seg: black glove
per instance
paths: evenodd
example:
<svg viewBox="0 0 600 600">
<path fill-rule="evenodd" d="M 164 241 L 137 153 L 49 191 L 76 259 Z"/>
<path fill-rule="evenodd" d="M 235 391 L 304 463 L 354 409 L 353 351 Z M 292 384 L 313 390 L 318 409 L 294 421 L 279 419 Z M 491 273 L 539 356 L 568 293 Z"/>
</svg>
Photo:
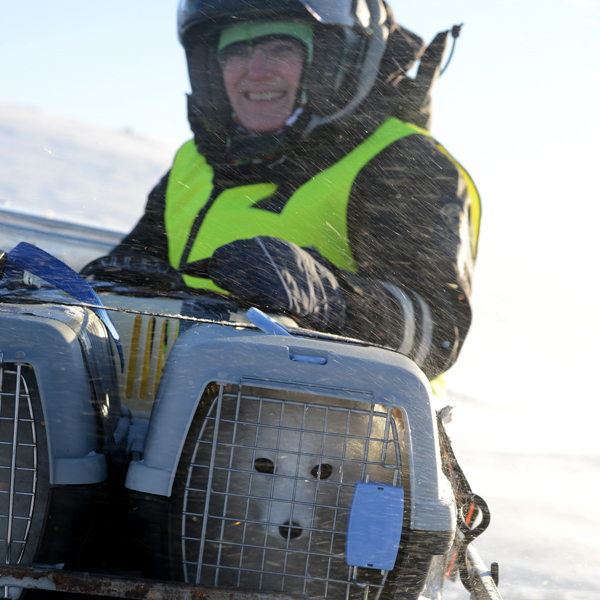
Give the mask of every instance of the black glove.
<svg viewBox="0 0 600 600">
<path fill-rule="evenodd" d="M 302 323 L 319 330 L 337 332 L 343 327 L 345 316 L 345 301 L 343 292 L 331 270 L 322 264 L 306 251 L 292 243 L 273 237 L 255 237 L 251 239 L 239 240 L 217 248 L 208 264 L 208 274 L 215 284 L 241 299 L 269 310 L 287 312 L 299 317 Z"/>
<path fill-rule="evenodd" d="M 163 260 L 148 256 L 135 254 L 121 255 L 106 255 L 89 263 L 80 271 L 80 275 L 89 280 L 116 283 L 124 286 L 148 288 L 159 291 L 182 291 L 186 286 L 180 273 L 169 264 Z"/>
</svg>

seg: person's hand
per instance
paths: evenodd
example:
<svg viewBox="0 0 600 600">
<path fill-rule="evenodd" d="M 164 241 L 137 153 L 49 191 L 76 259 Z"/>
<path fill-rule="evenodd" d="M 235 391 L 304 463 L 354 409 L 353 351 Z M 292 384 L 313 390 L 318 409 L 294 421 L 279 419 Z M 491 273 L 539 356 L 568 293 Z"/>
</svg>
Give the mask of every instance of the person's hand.
<svg viewBox="0 0 600 600">
<path fill-rule="evenodd" d="M 186 286 L 180 273 L 165 261 L 149 256 L 133 254 L 125 255 L 109 255 L 101 257 L 89 263 L 80 271 L 80 275 L 89 280 L 115 283 L 123 286 L 147 288 L 159 291 L 182 291 Z"/>
<path fill-rule="evenodd" d="M 216 249 L 208 264 L 208 274 L 214 283 L 238 298 L 268 310 L 289 313 L 298 317 L 301 323 L 319 330 L 337 331 L 342 328 L 345 318 L 345 301 L 343 292 L 334 274 L 306 251 L 292 243 L 273 237 L 255 237 L 251 239 L 237 240 Z"/>
</svg>

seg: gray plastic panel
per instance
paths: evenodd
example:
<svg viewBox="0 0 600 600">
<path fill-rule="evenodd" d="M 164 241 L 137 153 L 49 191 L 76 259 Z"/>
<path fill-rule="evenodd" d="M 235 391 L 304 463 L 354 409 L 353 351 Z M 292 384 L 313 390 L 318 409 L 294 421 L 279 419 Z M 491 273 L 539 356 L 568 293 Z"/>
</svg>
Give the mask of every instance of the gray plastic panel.
<svg viewBox="0 0 600 600">
<path fill-rule="evenodd" d="M 86 320 L 93 317 L 83 309 L 44 306 L 2 305 L 0 309 L 0 349 L 4 363 L 23 364 L 31 365 L 35 370 L 46 426 L 50 464 L 49 483 L 66 485 L 99 483 L 106 478 L 106 462 L 103 455 L 98 455 L 97 418 L 92 401 L 92 393 L 79 339 L 76 330 L 85 326 Z"/>
<path fill-rule="evenodd" d="M 126 488 L 170 497 L 176 471 L 187 434 L 203 391 L 210 382 L 237 384 L 255 382 L 256 386 L 295 390 L 334 397 L 371 402 L 400 409 L 407 425 L 411 487 L 411 528 L 432 531 L 453 531 L 455 524 L 455 509 L 449 485 L 441 471 L 437 432 L 430 396 L 430 386 L 424 375 L 409 359 L 391 351 L 371 347 L 296 337 L 268 335 L 258 331 L 213 325 L 206 325 L 193 328 L 184 333 L 174 346 L 165 367 L 151 419 L 142 461 L 132 462 L 127 477 Z M 290 345 L 295 355 L 301 352 L 327 358 L 325 365 L 290 359 Z"/>
</svg>

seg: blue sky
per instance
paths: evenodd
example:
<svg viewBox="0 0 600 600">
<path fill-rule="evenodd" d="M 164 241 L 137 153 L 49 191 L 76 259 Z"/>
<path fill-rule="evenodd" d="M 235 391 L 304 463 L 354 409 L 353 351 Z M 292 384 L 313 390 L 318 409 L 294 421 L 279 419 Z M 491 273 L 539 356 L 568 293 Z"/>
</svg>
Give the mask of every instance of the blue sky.
<svg viewBox="0 0 600 600">
<path fill-rule="evenodd" d="M 177 41 L 175 27 L 176 0 L 104 0 L 100 3 L 65 0 L 50 2 L 39 0 L 0 0 L 0 101 L 22 104 L 116 128 L 129 128 L 139 133 L 177 140 L 187 137 L 184 95 L 188 88 L 183 53 Z M 600 12 L 598 0 L 487 0 L 435 0 L 414 2 L 391 0 L 398 21 L 429 40 L 438 31 L 461 21 L 466 24 L 451 68 L 437 86 L 436 97 L 438 109 L 435 127 L 442 133 L 456 129 L 452 122 L 466 126 L 487 119 L 486 130 L 491 124 L 491 116 L 522 120 L 530 111 L 539 111 L 551 117 L 578 97 L 585 102 L 593 88 L 600 47 Z M 552 97 L 543 99 L 547 90 Z M 584 105 L 575 110 L 580 115 Z"/>
</svg>

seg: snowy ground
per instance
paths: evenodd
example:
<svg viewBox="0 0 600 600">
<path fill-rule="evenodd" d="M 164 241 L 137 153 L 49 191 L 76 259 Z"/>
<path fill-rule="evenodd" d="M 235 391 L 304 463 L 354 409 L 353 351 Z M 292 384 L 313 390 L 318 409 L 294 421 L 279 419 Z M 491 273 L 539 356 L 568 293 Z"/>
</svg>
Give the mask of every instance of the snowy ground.
<svg viewBox="0 0 600 600">
<path fill-rule="evenodd" d="M 596 430 L 600 415 L 600 404 L 594 380 L 600 355 L 596 347 L 600 334 L 595 295 L 563 296 L 551 273 L 544 275 L 543 269 L 530 270 L 502 246 L 503 233 L 494 228 L 494 218 L 484 222 L 474 301 L 475 322 L 458 365 L 448 374 L 449 392 L 447 403 L 455 405 L 454 421 L 449 427 L 457 455 L 475 492 L 486 498 L 492 512 L 492 524 L 476 545 L 485 562 L 500 562 L 500 588 L 506 600 L 594 600 L 600 597 L 600 513 L 596 508 L 600 487 L 600 453 Z M 130 229 L 142 212 L 147 193 L 168 168 L 176 148 L 159 140 L 144 139 L 122 132 L 109 131 L 19 107 L 0 105 L 0 208 L 123 232 Z M 450 600 L 468 599 L 468 594 L 457 584 L 448 586 L 446 597 Z M 0 247 L 7 251 L 14 242 L 0 227 Z"/>
<path fill-rule="evenodd" d="M 600 456 L 566 454 L 560 439 L 556 440 L 555 450 L 547 452 L 487 449 L 484 436 L 472 436 L 472 427 L 496 421 L 497 415 L 487 407 L 457 402 L 460 408 L 455 411 L 455 422 L 450 426 L 456 452 L 473 489 L 486 499 L 493 515 L 489 530 L 476 542 L 477 549 L 486 562 L 495 561 L 500 564 L 500 589 L 505 600 L 591 600 L 600 597 L 598 578 L 600 571 L 600 515 L 597 509 L 600 474 Z M 449 600 L 467 599 L 469 595 L 456 584 L 447 589 Z M 470 415 L 464 424 L 460 421 L 467 411 Z M 536 438 L 539 432 L 534 431 L 531 437 Z M 505 423 L 506 431 L 511 427 Z"/>
<path fill-rule="evenodd" d="M 15 106 L 0 104 L 0 208 L 124 232 L 129 230 L 142 213 L 147 194 L 169 167 L 177 147 L 164 141 L 137 137 L 133 134 L 100 129 L 84 123 L 56 117 L 51 117 L 39 111 Z"/>
</svg>

